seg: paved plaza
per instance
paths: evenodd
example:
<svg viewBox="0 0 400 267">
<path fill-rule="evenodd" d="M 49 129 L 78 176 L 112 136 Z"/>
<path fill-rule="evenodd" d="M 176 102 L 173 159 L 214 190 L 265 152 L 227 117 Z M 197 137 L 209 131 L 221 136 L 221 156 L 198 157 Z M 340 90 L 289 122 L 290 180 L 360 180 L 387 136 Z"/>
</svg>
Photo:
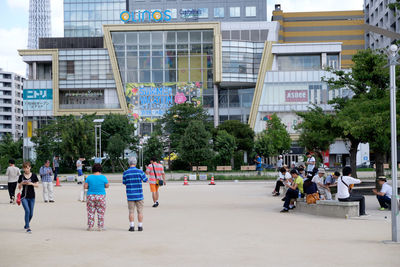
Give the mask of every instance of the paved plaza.
<svg viewBox="0 0 400 267">
<path fill-rule="evenodd" d="M 8 195 L 6 190 L 0 191 L 0 266 L 165 266 L 336 266 L 400 266 L 400 245 L 385 244 L 381 241 L 390 239 L 390 212 L 378 210 L 378 202 L 371 196 L 367 196 L 367 212 L 371 216 L 354 219 L 339 219 L 306 215 L 295 211 L 288 214 L 278 213 L 282 207 L 281 199 L 272 197 L 273 182 L 217 182 L 217 186 L 210 186 L 205 183 L 192 183 L 188 186 L 183 186 L 181 182 L 171 182 L 160 191 L 160 206 L 156 209 L 151 207 L 152 203 L 148 185 L 145 185 L 144 232 L 128 232 L 128 213 L 124 187 L 117 183 L 112 183 L 107 191 L 107 207 L 105 220 L 106 232 L 86 232 L 86 205 L 77 201 L 80 188 L 77 184 L 65 184 L 55 189 L 56 203 L 43 203 L 41 186 L 36 191 L 36 206 L 31 226 L 33 234 L 26 234 L 23 228 L 23 207 L 8 204 Z"/>
</svg>

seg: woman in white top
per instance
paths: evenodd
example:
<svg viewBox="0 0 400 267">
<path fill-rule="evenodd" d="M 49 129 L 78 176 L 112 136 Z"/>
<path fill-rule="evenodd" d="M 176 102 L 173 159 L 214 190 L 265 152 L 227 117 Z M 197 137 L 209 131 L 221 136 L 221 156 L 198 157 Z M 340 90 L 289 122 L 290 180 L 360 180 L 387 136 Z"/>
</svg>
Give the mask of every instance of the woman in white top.
<svg viewBox="0 0 400 267">
<path fill-rule="evenodd" d="M 338 200 L 344 202 L 351 202 L 355 201 L 359 202 L 359 215 L 361 216 L 366 215 L 365 210 L 365 200 L 364 196 L 360 195 L 356 195 L 350 194 L 350 191 L 351 185 L 356 184 L 360 184 L 362 180 L 353 178 L 351 176 L 352 169 L 347 166 L 343 168 L 343 176 L 342 176 L 338 178 L 337 187 L 337 191 L 338 191 L 336 195 Z"/>
</svg>

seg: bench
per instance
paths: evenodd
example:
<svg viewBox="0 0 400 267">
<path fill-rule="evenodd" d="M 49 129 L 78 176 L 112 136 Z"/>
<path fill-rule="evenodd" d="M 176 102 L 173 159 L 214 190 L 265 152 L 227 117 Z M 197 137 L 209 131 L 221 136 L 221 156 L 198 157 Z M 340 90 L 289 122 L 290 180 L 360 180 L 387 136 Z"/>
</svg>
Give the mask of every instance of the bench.
<svg viewBox="0 0 400 267">
<path fill-rule="evenodd" d="M 217 166 L 216 169 L 218 171 L 231 171 L 232 170 L 232 166 Z"/>
<path fill-rule="evenodd" d="M 207 166 L 193 166 L 192 169 L 192 171 L 207 171 Z"/>
<path fill-rule="evenodd" d="M 297 201 L 296 211 L 297 211 L 313 215 L 332 217 L 340 218 L 359 217 L 359 202 L 341 202 L 334 200 L 320 200 L 315 204 L 308 204 L 304 201 Z"/>
<path fill-rule="evenodd" d="M 255 171 L 256 170 L 256 166 L 254 165 L 250 165 L 252 166 L 241 166 L 241 171 Z"/>
</svg>

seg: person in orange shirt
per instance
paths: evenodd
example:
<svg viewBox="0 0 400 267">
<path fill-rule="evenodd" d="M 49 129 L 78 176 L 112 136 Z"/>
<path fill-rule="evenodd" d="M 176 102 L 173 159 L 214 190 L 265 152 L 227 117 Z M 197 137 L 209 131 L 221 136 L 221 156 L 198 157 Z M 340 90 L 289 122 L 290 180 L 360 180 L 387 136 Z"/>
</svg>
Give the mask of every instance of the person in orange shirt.
<svg viewBox="0 0 400 267">
<path fill-rule="evenodd" d="M 159 192 L 158 192 L 160 184 L 161 185 L 166 185 L 166 181 L 165 176 L 164 169 L 162 164 L 157 163 L 157 159 L 153 156 L 150 160 L 150 164 L 147 166 L 146 171 L 146 175 L 147 175 L 149 179 L 150 189 L 152 193 L 153 203 L 154 201 L 153 207 L 155 208 L 159 206 L 159 201 L 158 203 L 159 196 Z"/>
</svg>

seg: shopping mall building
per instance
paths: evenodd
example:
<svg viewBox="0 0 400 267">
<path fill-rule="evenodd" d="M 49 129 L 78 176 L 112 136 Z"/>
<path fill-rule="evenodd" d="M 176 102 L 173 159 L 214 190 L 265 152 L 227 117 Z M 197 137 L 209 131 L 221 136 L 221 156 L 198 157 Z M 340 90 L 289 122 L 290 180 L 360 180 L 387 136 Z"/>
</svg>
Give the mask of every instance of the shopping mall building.
<svg viewBox="0 0 400 267">
<path fill-rule="evenodd" d="M 335 96 L 344 96 L 348 91 L 330 91 L 320 78 L 331 75 L 323 69 L 328 66 L 335 68 L 348 67 L 343 50 L 343 42 L 349 39 L 354 43 L 361 43 L 365 37 L 355 28 L 363 17 L 362 11 L 348 12 L 315 12 L 313 16 L 300 16 L 296 13 L 283 13 L 277 4 L 272 22 L 267 21 L 266 1 L 253 0 L 249 1 L 165 1 L 109 1 L 105 4 L 66 0 L 64 4 L 65 38 L 40 38 L 38 50 L 18 50 L 29 67 L 29 76 L 24 89 L 38 92 L 35 99 L 24 100 L 24 140 L 25 154 L 29 158 L 33 156 L 30 138 L 34 129 L 38 128 L 54 116 L 89 113 L 106 114 L 111 112 L 125 114 L 138 126 L 138 135 L 150 134 L 154 124 L 172 105 L 189 102 L 206 108 L 215 126 L 226 120 L 239 120 L 249 124 L 257 133 L 265 129 L 265 122 L 270 114 L 276 113 L 288 127 L 291 134 L 296 140 L 295 124 L 299 122 L 294 112 L 305 111 L 310 104 L 320 104 L 327 112 L 332 108 L 326 103 Z M 52 99 L 42 98 L 43 92 L 52 90 Z M 319 29 L 313 29 L 313 24 L 306 20 L 318 20 Z M 287 43 L 283 37 L 298 36 Z M 358 47 L 354 46 L 350 53 L 355 53 Z M 25 102 L 36 102 L 31 104 L 25 108 Z M 339 160 L 332 157 L 332 162 Z"/>
</svg>

